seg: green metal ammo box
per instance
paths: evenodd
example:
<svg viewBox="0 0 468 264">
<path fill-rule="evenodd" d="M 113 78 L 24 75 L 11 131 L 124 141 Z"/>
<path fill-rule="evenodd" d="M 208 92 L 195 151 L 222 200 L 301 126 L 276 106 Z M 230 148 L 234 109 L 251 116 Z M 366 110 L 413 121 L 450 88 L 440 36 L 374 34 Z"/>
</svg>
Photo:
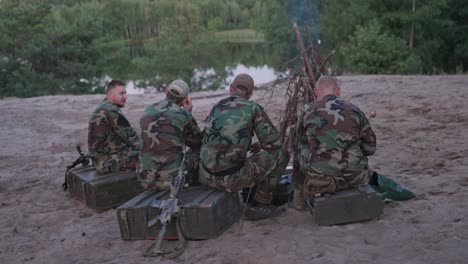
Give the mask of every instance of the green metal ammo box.
<svg viewBox="0 0 468 264">
<path fill-rule="evenodd" d="M 80 200 L 84 201 L 85 205 L 97 212 L 98 212 L 118 206 L 144 191 L 137 179 L 136 172 L 130 171 L 103 175 L 99 175 L 92 165 L 88 166 L 82 166 L 74 168 L 68 171 L 66 176 L 67 178 L 68 188 L 71 195 Z"/>
<path fill-rule="evenodd" d="M 322 196 L 308 199 L 307 203 L 316 223 L 322 226 L 328 226 L 338 224 L 344 224 L 359 221 L 373 219 L 379 219 L 383 212 L 384 204 L 381 194 L 377 193 L 369 184 L 345 191 L 341 191 L 333 194 L 326 194 Z"/>
<path fill-rule="evenodd" d="M 182 233 L 186 239 L 193 240 L 197 240 L 215 238 L 220 235 L 240 217 L 241 213 L 241 208 L 238 193 L 231 193 L 221 192 L 206 186 L 192 186 L 184 189 L 179 195 L 182 205 L 179 214 Z M 117 208 L 117 216 L 122 240 L 132 240 L 155 239 L 160 231 L 161 225 L 158 223 L 150 228 L 147 227 L 149 221 L 154 218 L 159 214 L 160 210 L 150 206 L 154 200 L 163 200 L 169 198 L 169 191 L 165 190 L 160 192 L 150 191 L 146 191 L 135 197 L 124 204 Z M 176 227 L 175 225 L 176 219 L 172 219 L 170 224 L 167 227 L 164 239 L 177 239 Z"/>
</svg>

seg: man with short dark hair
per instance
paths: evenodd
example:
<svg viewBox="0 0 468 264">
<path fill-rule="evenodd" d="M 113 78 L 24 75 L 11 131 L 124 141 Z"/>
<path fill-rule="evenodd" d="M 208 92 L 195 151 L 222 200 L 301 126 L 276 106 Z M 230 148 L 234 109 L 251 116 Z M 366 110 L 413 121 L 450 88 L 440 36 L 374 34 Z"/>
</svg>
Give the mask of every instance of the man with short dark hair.
<svg viewBox="0 0 468 264">
<path fill-rule="evenodd" d="M 138 159 L 138 151 L 140 147 L 140 141 L 137 134 L 123 114 L 120 108 L 124 107 L 127 97 L 125 83 L 119 80 L 113 80 L 107 85 L 106 92 L 106 97 L 95 110 L 90 118 L 88 132 L 88 146 L 93 164 L 99 174 L 105 174 L 128 170 L 136 170 L 136 166 Z"/>
<path fill-rule="evenodd" d="M 376 137 L 366 116 L 358 107 L 340 98 L 341 90 L 333 76 L 323 76 L 317 81 L 315 92 L 317 100 L 305 105 L 298 121 L 299 131 L 298 145 L 295 154 L 295 160 L 300 169 L 294 173 L 303 172 L 303 175 L 295 175 L 295 185 L 300 185 L 297 191 L 295 189 L 295 199 L 294 204 L 297 209 L 302 209 L 304 203 L 303 198 L 299 195 L 302 190 L 307 198 L 323 193 L 333 193 L 337 191 L 350 189 L 369 182 L 370 173 L 367 156 L 373 155 L 376 150 Z"/>
<path fill-rule="evenodd" d="M 187 152 L 184 167 L 188 173 L 186 182 L 191 183 L 197 180 L 199 153 L 202 139 L 202 135 L 196 121 L 191 114 L 193 106 L 189 94 L 189 86 L 183 80 L 175 80 L 166 88 L 166 98 L 159 102 L 151 105 L 146 108 L 143 116 L 140 121 L 141 130 L 142 146 L 140 153 L 140 162 L 138 166 L 139 178 L 144 188 L 149 189 L 158 190 L 169 187 L 169 183 L 177 176 L 183 160 L 183 151 L 186 145 L 191 149 Z"/>
<path fill-rule="evenodd" d="M 272 199 L 270 188 L 275 186 L 288 163 L 289 156 L 285 148 L 281 146 L 280 134 L 270 120 L 263 108 L 257 103 L 249 100 L 253 94 L 254 84 L 252 77 L 246 74 L 239 74 L 233 81 L 230 87 L 231 96 L 220 101 L 214 106 L 205 122 L 203 144 L 200 155 L 200 169 L 199 174 L 200 182 L 220 190 L 228 192 L 236 192 L 246 187 L 257 186 L 254 201 L 247 209 L 245 216 L 247 220 L 260 220 L 280 214 L 284 209 L 271 205 Z M 258 144 L 252 144 L 252 138 L 255 134 L 258 139 Z M 249 149 L 256 153 L 249 157 L 246 156 Z"/>
</svg>

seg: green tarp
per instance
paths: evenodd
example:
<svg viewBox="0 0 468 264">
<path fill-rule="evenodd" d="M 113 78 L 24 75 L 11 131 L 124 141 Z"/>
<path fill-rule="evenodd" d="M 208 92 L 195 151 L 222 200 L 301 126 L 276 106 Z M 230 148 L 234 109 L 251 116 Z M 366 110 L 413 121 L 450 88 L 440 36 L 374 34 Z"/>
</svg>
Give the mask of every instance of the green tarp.
<svg viewBox="0 0 468 264">
<path fill-rule="evenodd" d="M 374 171 L 372 174 L 371 179 L 369 183 L 377 192 L 381 193 L 384 199 L 386 200 L 401 201 L 410 199 L 416 197 L 414 193 L 404 188 L 399 184 L 393 180 L 385 176 Z"/>
</svg>

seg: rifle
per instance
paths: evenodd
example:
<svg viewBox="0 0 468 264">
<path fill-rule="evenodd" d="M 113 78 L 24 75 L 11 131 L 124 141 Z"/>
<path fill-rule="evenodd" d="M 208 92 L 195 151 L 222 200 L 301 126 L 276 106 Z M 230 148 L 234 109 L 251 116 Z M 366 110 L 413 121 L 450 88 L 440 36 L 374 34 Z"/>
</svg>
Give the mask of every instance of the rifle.
<svg viewBox="0 0 468 264">
<path fill-rule="evenodd" d="M 178 176 L 171 180 L 170 191 L 170 197 L 165 200 L 155 200 L 151 203 L 150 207 L 161 209 L 159 215 L 149 221 L 147 227 L 149 228 L 160 222 L 161 224 L 161 229 L 154 243 L 148 248 L 144 254 L 144 256 L 150 256 L 152 257 L 160 255 L 166 258 L 175 258 L 183 253 L 185 245 L 185 239 L 181 231 L 180 224 L 178 217 L 178 214 L 181 208 L 182 203 L 178 196 L 179 192 L 184 188 L 186 172 L 185 169 L 185 164 L 187 153 L 184 149 L 182 163 L 179 169 Z M 172 218 L 176 218 L 177 235 L 179 240 L 179 244 L 170 249 L 164 250 L 161 249 L 162 241 L 166 231 L 167 225 L 171 222 Z"/>
<path fill-rule="evenodd" d="M 84 166 L 88 165 L 90 161 L 89 159 L 89 155 L 85 154 L 81 149 L 79 144 L 78 143 L 75 147 L 79 155 L 79 156 L 71 165 L 67 166 L 64 179 L 65 179 L 63 184 L 62 185 L 63 190 L 66 191 L 68 188 L 67 178 L 67 174 L 69 170 L 75 167 L 79 164 L 83 164 L 81 165 Z"/>
</svg>

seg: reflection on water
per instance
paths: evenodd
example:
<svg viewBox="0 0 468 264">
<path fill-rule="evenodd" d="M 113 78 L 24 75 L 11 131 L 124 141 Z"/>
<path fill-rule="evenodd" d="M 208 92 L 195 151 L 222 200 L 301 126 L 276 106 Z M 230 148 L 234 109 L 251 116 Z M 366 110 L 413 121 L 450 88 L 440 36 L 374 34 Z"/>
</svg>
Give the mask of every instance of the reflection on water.
<svg viewBox="0 0 468 264">
<path fill-rule="evenodd" d="M 128 68 L 129 75 L 134 80 L 128 82 L 127 91 L 130 94 L 155 93 L 163 90 L 166 85 L 171 81 L 175 79 L 182 79 L 188 83 L 193 91 L 207 90 L 228 89 L 230 84 L 235 76 L 241 73 L 246 73 L 252 76 L 257 86 L 266 83 L 276 80 L 276 68 L 282 60 L 279 55 L 281 51 L 275 50 L 274 47 L 259 43 L 249 44 L 218 43 L 217 45 L 207 44 L 198 46 L 188 52 L 174 54 L 167 63 L 161 59 L 152 58 L 148 58 L 148 61 L 154 61 L 154 65 L 155 71 L 149 71 L 149 74 L 135 68 Z M 181 63 L 172 64 L 173 68 L 162 66 L 172 61 L 171 60 L 181 61 Z M 174 56 L 178 56 L 176 60 Z"/>
<path fill-rule="evenodd" d="M 134 81 L 129 81 L 126 86 L 127 94 L 144 94 L 145 92 L 145 88 L 140 88 L 136 86 L 135 85 Z"/>
<path fill-rule="evenodd" d="M 238 64 L 234 69 L 226 66 L 226 72 L 228 72 L 228 76 L 225 80 L 225 85 L 219 88 L 228 89 L 235 76 L 242 73 L 246 73 L 252 76 L 254 80 L 256 86 L 257 86 L 271 82 L 277 79 L 277 76 L 274 69 L 266 65 L 260 66 L 246 66 L 242 64 Z M 127 84 L 127 94 L 133 94 L 156 93 L 157 91 L 156 87 L 152 86 L 147 86 L 146 88 L 142 88 L 137 86 L 134 81 L 129 81 Z M 197 71 L 193 78 L 205 78 L 212 75 L 216 74 L 213 69 L 210 69 L 206 71 Z M 205 85 L 201 90 L 207 89 L 208 85 Z"/>
<path fill-rule="evenodd" d="M 252 76 L 254 80 L 256 86 L 270 82 L 276 80 L 277 77 L 274 69 L 266 65 L 256 67 L 254 66 L 248 67 L 242 64 L 238 64 L 236 68 L 232 70 L 232 75 L 230 75 L 227 79 L 227 84 L 226 88 L 228 89 L 230 84 L 233 80 L 235 76 L 242 73 L 246 73 Z"/>
</svg>

